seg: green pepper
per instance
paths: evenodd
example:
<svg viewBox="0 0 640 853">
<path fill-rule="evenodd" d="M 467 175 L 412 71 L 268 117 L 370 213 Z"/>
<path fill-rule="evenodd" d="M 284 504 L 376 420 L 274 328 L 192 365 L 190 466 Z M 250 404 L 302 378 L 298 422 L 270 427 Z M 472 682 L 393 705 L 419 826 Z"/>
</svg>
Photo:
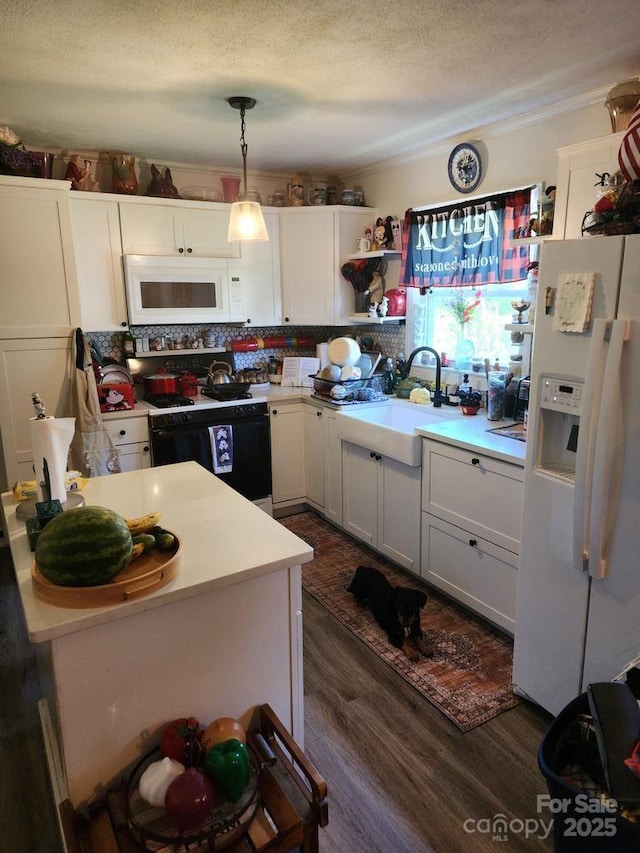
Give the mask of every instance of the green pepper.
<svg viewBox="0 0 640 853">
<path fill-rule="evenodd" d="M 207 752 L 205 759 L 205 768 L 216 783 L 223 797 L 233 803 L 239 800 L 250 779 L 251 768 L 249 756 L 246 746 L 240 740 L 233 738 L 216 745 Z"/>
</svg>

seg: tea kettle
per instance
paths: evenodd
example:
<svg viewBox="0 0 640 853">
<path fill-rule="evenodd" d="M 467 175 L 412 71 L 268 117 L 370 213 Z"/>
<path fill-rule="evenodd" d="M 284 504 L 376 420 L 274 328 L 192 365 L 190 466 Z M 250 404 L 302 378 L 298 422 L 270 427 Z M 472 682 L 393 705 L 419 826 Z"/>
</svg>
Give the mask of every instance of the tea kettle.
<svg viewBox="0 0 640 853">
<path fill-rule="evenodd" d="M 388 304 L 387 317 L 400 317 L 405 315 L 406 311 L 406 293 L 404 288 L 399 287 L 399 288 L 388 290 L 385 294 L 389 301 Z"/>
<path fill-rule="evenodd" d="M 231 366 L 223 362 L 213 362 L 208 369 L 208 375 L 207 384 L 209 388 L 216 385 L 231 383 Z"/>
</svg>

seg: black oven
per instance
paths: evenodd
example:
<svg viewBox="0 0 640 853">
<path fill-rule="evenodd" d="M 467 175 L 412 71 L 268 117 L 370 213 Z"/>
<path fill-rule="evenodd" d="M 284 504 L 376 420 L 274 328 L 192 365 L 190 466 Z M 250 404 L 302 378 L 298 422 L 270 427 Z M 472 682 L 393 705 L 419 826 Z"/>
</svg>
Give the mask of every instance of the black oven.
<svg viewBox="0 0 640 853">
<path fill-rule="evenodd" d="M 150 416 L 150 439 L 152 464 L 156 466 L 194 460 L 213 473 L 249 500 L 256 501 L 271 495 L 271 464 L 269 416 L 266 402 L 239 402 L 212 408 L 193 407 L 190 411 L 168 409 Z M 221 453 L 219 441 L 223 442 Z"/>
</svg>

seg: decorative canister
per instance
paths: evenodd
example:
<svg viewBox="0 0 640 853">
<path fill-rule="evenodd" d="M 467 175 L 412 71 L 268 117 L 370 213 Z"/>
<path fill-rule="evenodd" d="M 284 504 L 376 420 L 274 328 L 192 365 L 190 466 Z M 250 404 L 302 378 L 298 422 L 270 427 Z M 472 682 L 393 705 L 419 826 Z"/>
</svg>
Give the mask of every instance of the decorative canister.
<svg viewBox="0 0 640 853">
<path fill-rule="evenodd" d="M 289 202 L 291 206 L 305 206 L 305 191 L 304 180 L 301 175 L 294 175 L 291 179 L 289 186 Z"/>
<path fill-rule="evenodd" d="M 505 391 L 505 384 L 506 374 L 502 371 L 494 371 L 489 374 L 488 380 L 487 401 L 487 419 L 493 421 L 501 421 L 504 417 Z"/>
<path fill-rule="evenodd" d="M 112 189 L 113 193 L 135 195 L 138 191 L 138 182 L 135 171 L 135 156 L 123 153 L 112 153 L 109 155 L 112 166 Z"/>
</svg>

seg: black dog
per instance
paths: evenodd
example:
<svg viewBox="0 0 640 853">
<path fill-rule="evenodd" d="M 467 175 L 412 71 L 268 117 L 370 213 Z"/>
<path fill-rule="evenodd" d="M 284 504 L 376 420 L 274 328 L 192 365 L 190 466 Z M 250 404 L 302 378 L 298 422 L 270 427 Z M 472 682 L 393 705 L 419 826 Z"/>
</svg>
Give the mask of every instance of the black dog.
<svg viewBox="0 0 640 853">
<path fill-rule="evenodd" d="M 427 597 L 422 591 L 392 585 L 380 571 L 371 567 L 359 566 L 349 587 L 350 591 L 360 605 L 368 604 L 377 622 L 387 634 L 390 643 L 397 648 L 403 648 L 405 639 L 411 640 L 418 653 L 405 650 L 408 657 L 415 659 L 421 654 L 427 654 L 420 623 L 420 610 L 426 605 Z"/>
</svg>

